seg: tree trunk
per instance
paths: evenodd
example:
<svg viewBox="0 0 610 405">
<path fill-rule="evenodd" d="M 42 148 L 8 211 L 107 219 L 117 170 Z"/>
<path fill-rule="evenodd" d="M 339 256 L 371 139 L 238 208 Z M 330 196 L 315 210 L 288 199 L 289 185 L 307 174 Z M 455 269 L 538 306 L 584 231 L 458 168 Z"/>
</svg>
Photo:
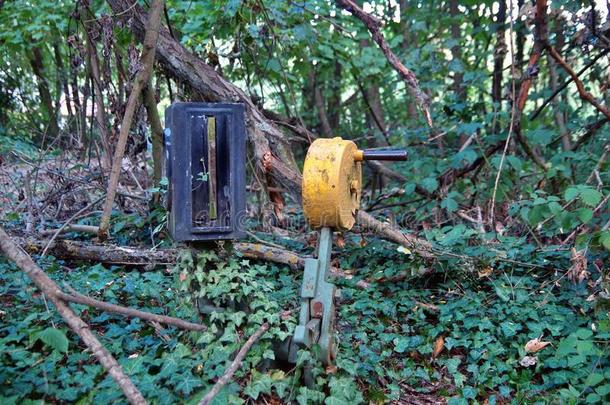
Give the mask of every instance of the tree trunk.
<svg viewBox="0 0 610 405">
<path fill-rule="evenodd" d="M 450 30 L 451 34 L 451 38 L 458 42 L 462 37 L 460 26 L 461 16 L 458 7 L 458 0 L 450 0 L 449 5 L 450 13 L 452 20 Z M 463 85 L 463 81 L 464 75 L 462 66 L 461 70 L 454 72 L 452 89 L 456 95 L 456 97 L 459 102 L 463 102 L 465 98 L 465 89 Z M 462 62 L 461 45 L 457 43 L 451 48 L 452 61 L 459 62 L 461 67 Z"/>
<path fill-rule="evenodd" d="M 408 48 L 417 48 L 417 36 L 411 35 L 408 15 L 410 7 L 409 4 L 409 0 L 400 0 L 400 25 L 399 25 L 402 35 L 402 39 L 401 48 L 403 53 L 407 52 Z M 407 106 L 407 116 L 409 120 L 413 121 L 417 120 L 418 116 L 417 107 L 415 101 L 407 90 L 406 92 Z"/>
<path fill-rule="evenodd" d="M 143 99 L 146 109 L 148 122 L 151 128 L 152 155 L 153 161 L 153 186 L 159 188 L 162 175 L 163 161 L 163 126 L 160 120 L 157 107 L 157 102 L 153 85 L 152 84 L 152 78 L 143 90 Z"/>
<path fill-rule="evenodd" d="M 452 60 L 456 68 L 453 72 L 453 78 L 452 89 L 455 96 L 455 100 L 460 104 L 465 105 L 466 92 L 463 83 L 464 76 L 463 71 L 461 47 L 459 43 L 461 36 L 460 23 L 462 19 L 459 12 L 457 0 L 450 0 L 449 5 L 449 9 L 451 17 L 451 24 L 450 28 L 451 38 L 457 43 L 451 48 Z M 468 136 L 461 131 L 458 135 L 460 148 L 467 142 Z"/>
<path fill-rule="evenodd" d="M 504 59 L 507 52 L 507 47 L 505 39 L 505 30 L 504 25 L 506 20 L 507 10 L 506 0 L 501 0 L 499 3 L 499 8 L 496 17 L 496 46 L 494 52 L 494 63 L 492 79 L 492 100 L 494 104 L 494 109 L 498 110 L 501 109 L 502 93 L 503 73 Z M 492 129 L 492 133 L 496 133 L 497 125 Z"/>
<path fill-rule="evenodd" d="M 31 49 L 31 53 L 29 56 L 31 65 L 34 73 L 37 79 L 37 86 L 40 97 L 41 105 L 45 111 L 48 124 L 46 131 L 50 139 L 55 140 L 59 134 L 59 128 L 57 120 L 57 111 L 56 111 L 51 93 L 49 84 L 45 70 L 44 63 L 43 52 L 39 46 L 33 46 Z"/>
<path fill-rule="evenodd" d="M 565 151 L 569 151 L 572 149 L 570 137 L 570 134 L 567 128 L 564 113 L 562 106 L 568 107 L 567 103 L 560 102 L 560 98 L 556 97 L 552 100 L 553 114 L 555 122 L 558 127 L 561 136 L 562 146 Z M 549 70 L 550 86 L 552 91 L 555 92 L 559 85 L 559 75 L 557 69 L 557 62 L 547 54 L 547 61 L 549 65 Z M 560 16 L 556 16 L 555 21 L 556 48 L 560 53 L 564 44 L 564 40 L 562 22 L 564 21 Z"/>
<path fill-rule="evenodd" d="M 332 130 L 336 132 L 340 124 L 341 94 L 342 66 L 337 59 L 334 66 L 333 78 L 330 87 L 330 97 L 328 98 L 327 109 L 328 122 Z"/>
<path fill-rule="evenodd" d="M 333 132 L 328 119 L 326 112 L 325 101 L 323 95 L 319 78 L 314 69 L 312 69 L 310 73 L 310 80 L 313 84 L 314 88 L 314 100 L 319 122 L 320 124 L 320 129 L 323 136 L 324 137 L 328 138 L 332 137 Z"/>
<path fill-rule="evenodd" d="M 106 117 L 106 113 L 100 76 L 99 61 L 96 48 L 90 36 L 89 28 L 91 23 L 90 16 L 86 7 L 82 7 L 80 13 L 82 22 L 85 28 L 87 56 L 87 70 L 91 78 L 92 86 L 92 93 L 94 106 L 91 108 L 95 110 L 95 119 L 100 132 L 100 136 L 104 153 L 101 160 L 104 169 L 107 170 L 110 166 L 110 161 L 112 154 L 112 150 L 110 144 L 111 137 L 110 135 L 108 121 Z M 93 142 L 93 139 L 89 139 L 89 142 Z"/>
</svg>

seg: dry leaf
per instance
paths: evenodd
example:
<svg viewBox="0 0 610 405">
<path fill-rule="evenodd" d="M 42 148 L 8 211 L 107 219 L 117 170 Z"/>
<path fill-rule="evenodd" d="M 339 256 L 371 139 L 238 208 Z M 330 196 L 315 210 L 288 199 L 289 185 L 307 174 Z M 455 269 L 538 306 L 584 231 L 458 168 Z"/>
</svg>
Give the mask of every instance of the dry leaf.
<svg viewBox="0 0 610 405">
<path fill-rule="evenodd" d="M 335 374 L 337 371 L 337 366 L 333 365 L 330 365 L 325 368 L 326 374 Z"/>
<path fill-rule="evenodd" d="M 577 252 L 576 249 L 572 248 L 571 257 L 572 266 L 568 269 L 567 273 L 567 277 L 574 283 L 579 282 L 579 283 L 589 278 L 589 273 L 587 270 L 587 259 L 585 255 L 583 250 Z"/>
<path fill-rule="evenodd" d="M 270 199 L 273 204 L 274 210 L 274 212 L 279 221 L 282 222 L 284 218 L 282 213 L 284 206 L 284 200 L 281 194 L 277 192 L 270 192 L 269 195 Z"/>
<path fill-rule="evenodd" d="M 409 249 L 403 246 L 399 246 L 397 249 L 397 251 L 403 253 L 407 255 L 411 255 L 412 253 Z"/>
<path fill-rule="evenodd" d="M 345 247 L 345 241 L 344 237 L 342 233 L 339 233 L 337 236 L 336 245 L 341 249 Z"/>
<path fill-rule="evenodd" d="M 545 347 L 551 343 L 552 342 L 541 341 L 540 338 L 535 338 L 537 339 L 533 339 L 526 343 L 525 347 L 525 351 L 528 353 L 535 353 L 541 350 Z"/>
<path fill-rule="evenodd" d="M 367 241 L 366 240 L 362 235 L 360 241 L 360 246 L 363 247 L 364 247 L 367 245 Z"/>
<path fill-rule="evenodd" d="M 530 367 L 536 365 L 537 361 L 537 357 L 535 356 L 524 356 L 519 362 L 521 366 L 526 367 Z"/>
<path fill-rule="evenodd" d="M 487 266 L 478 272 L 478 277 L 481 278 L 488 277 L 493 273 L 493 269 L 491 266 Z"/>
<path fill-rule="evenodd" d="M 443 351 L 444 347 L 444 338 L 441 334 L 436 340 L 434 344 L 434 348 L 433 350 L 432 357 L 435 358 Z"/>
</svg>

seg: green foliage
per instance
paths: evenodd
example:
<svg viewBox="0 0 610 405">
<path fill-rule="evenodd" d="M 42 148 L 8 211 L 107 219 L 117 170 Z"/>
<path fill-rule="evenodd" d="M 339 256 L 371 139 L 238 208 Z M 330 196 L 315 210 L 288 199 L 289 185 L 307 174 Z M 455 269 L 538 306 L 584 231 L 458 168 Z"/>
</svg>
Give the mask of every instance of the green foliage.
<svg viewBox="0 0 610 405">
<path fill-rule="evenodd" d="M 587 134 L 601 116 L 590 104 L 580 101 L 571 85 L 534 120 L 530 113 L 552 94 L 549 64 L 542 58 L 520 122 L 521 136 L 545 162 L 545 170 L 531 160 L 520 142 L 510 142 L 496 187 L 502 149 L 487 157 L 484 151 L 507 140 L 512 123 L 512 72 L 504 68 L 500 102 L 492 100 L 493 58 L 504 53 L 496 44 L 499 29 L 508 29 L 496 17 L 497 1 L 458 1 L 458 15 L 451 15 L 448 2 L 395 2 L 376 1 L 366 3 L 384 22 L 381 31 L 403 64 L 413 70 L 431 100 L 434 130 L 409 105 L 414 101 L 361 22 L 328 1 L 167 1 L 173 36 L 239 86 L 260 105 L 320 133 L 320 111 L 313 101 L 318 90 L 329 115 L 337 114 L 332 134 L 356 140 L 361 147 L 395 146 L 408 148 L 411 159 L 391 166 L 406 179 L 394 185 L 402 190 L 376 202 L 376 186 L 364 191 L 363 206 L 375 205 L 375 213 L 431 241 L 437 260 L 423 260 L 407 248 L 397 249 L 378 239 L 347 235 L 347 247 L 334 255 L 354 277 L 338 280 L 344 297 L 338 311 L 339 352 L 336 371 L 323 369 L 316 360 L 316 349 L 300 353 L 297 368 L 276 369 L 274 344 L 291 335 L 297 315 L 281 316 L 282 311 L 297 308 L 300 274 L 287 268 L 249 263 L 221 251 L 184 252 L 175 270 L 138 271 L 118 266 L 91 265 L 65 271 L 66 264 L 49 257 L 42 264 L 51 276 L 97 298 L 206 323 L 210 329 L 199 334 L 166 328 L 159 332 L 147 323 L 74 305 L 152 403 L 197 402 L 224 371 L 243 341 L 265 321 L 272 326 L 248 355 L 242 368 L 216 399 L 215 403 L 272 402 L 321 403 L 408 402 L 419 396 L 443 397 L 450 403 L 607 403 L 610 399 L 608 268 L 610 245 L 610 165 L 602 157 L 609 139 L 607 126 Z M 0 8 L 0 60 L 0 157 L 29 162 L 63 152 L 60 143 L 76 134 L 62 111 L 52 118 L 40 108 L 40 78 L 34 76 L 31 60 L 33 46 L 40 50 L 46 84 L 55 103 L 62 104 L 64 78 L 85 94 L 87 65 L 79 49 L 86 37 L 72 2 L 50 1 L 3 2 Z M 77 339 L 22 275 L 0 258 L 0 318 L 0 403 L 25 403 L 29 401 L 99 403 L 122 402 L 121 393 Z M 553 1 L 549 15 L 550 42 L 557 47 L 563 37 L 568 45 L 559 50 L 577 71 L 598 54 L 600 41 L 587 27 L 589 1 Z M 91 1 L 92 36 L 101 56 L 105 106 L 119 110 L 127 80 L 119 77 L 117 56 L 103 44 L 105 27 L 125 60 L 132 37 L 122 24 L 102 25 L 109 11 L 105 1 Z M 113 215 L 111 233 L 118 244 L 171 244 L 162 231 L 168 215 L 156 206 L 147 218 L 135 213 Z M 593 96 L 608 106 L 604 57 L 581 76 Z M 511 29 L 525 40 L 523 61 L 516 61 L 516 87 L 524 75 L 533 29 L 524 10 Z M 572 284 L 566 274 L 573 264 L 572 246 L 586 258 L 584 282 Z M 552 344 L 535 354 L 536 364 L 522 366 L 527 341 L 540 337 Z M 377 92 L 385 133 L 372 118 L 370 93 Z M 63 132 L 58 139 L 45 139 L 49 120 L 57 118 Z M 571 147 L 563 146 L 557 116 L 563 117 Z M 6 223 L 24 225 L 20 211 L 3 214 Z M 158 77 L 163 106 L 168 102 L 166 83 Z M 294 154 L 300 163 L 306 149 L 294 141 Z M 293 250 L 303 250 L 302 241 L 280 241 Z M 5 199 L 22 200 L 21 185 Z M 217 307 L 225 310 L 200 317 L 199 311 Z M 97 124 L 84 127 L 96 142 Z M 566 73 L 556 68 L 558 84 L 568 79 Z M 77 222 L 94 225 L 99 219 L 93 216 Z M 359 288 L 356 281 L 367 281 L 373 287 Z M 121 120 L 116 110 L 108 125 Z M 479 162 L 476 169 L 451 178 Z M 556 18 L 574 11 L 571 19 Z M 56 50 L 65 70 L 57 65 Z M 442 336 L 441 352 L 434 350 Z M 492 195 L 496 211 L 490 212 Z"/>
<path fill-rule="evenodd" d="M 40 340 L 50 347 L 59 352 L 67 353 L 69 342 L 64 332 L 53 327 L 49 327 L 32 335 L 32 341 Z"/>
</svg>

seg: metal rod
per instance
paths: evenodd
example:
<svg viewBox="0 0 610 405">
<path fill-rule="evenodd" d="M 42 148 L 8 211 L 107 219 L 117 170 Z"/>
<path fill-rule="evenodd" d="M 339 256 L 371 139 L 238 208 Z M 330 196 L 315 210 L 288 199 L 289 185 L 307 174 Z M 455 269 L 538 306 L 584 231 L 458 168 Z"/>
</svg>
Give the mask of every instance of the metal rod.
<svg viewBox="0 0 610 405">
<path fill-rule="evenodd" d="M 397 161 L 403 161 L 407 159 L 407 150 L 363 150 L 362 160 L 374 160 Z"/>
</svg>

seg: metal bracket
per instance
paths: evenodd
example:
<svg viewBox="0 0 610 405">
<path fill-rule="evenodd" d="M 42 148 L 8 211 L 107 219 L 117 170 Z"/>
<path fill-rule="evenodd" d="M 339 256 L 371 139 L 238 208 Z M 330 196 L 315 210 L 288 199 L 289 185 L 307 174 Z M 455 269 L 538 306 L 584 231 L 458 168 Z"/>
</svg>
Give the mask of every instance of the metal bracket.
<svg viewBox="0 0 610 405">
<path fill-rule="evenodd" d="M 301 304 L 299 318 L 299 324 L 295 329 L 289 353 L 289 361 L 295 363 L 298 349 L 308 348 L 317 343 L 320 347 L 320 355 L 322 362 L 326 365 L 332 364 L 335 357 L 334 327 L 335 319 L 335 298 L 337 291 L 335 285 L 329 281 L 331 252 L 332 248 L 332 228 L 323 226 L 320 231 L 317 259 L 306 259 L 301 292 Z"/>
</svg>

